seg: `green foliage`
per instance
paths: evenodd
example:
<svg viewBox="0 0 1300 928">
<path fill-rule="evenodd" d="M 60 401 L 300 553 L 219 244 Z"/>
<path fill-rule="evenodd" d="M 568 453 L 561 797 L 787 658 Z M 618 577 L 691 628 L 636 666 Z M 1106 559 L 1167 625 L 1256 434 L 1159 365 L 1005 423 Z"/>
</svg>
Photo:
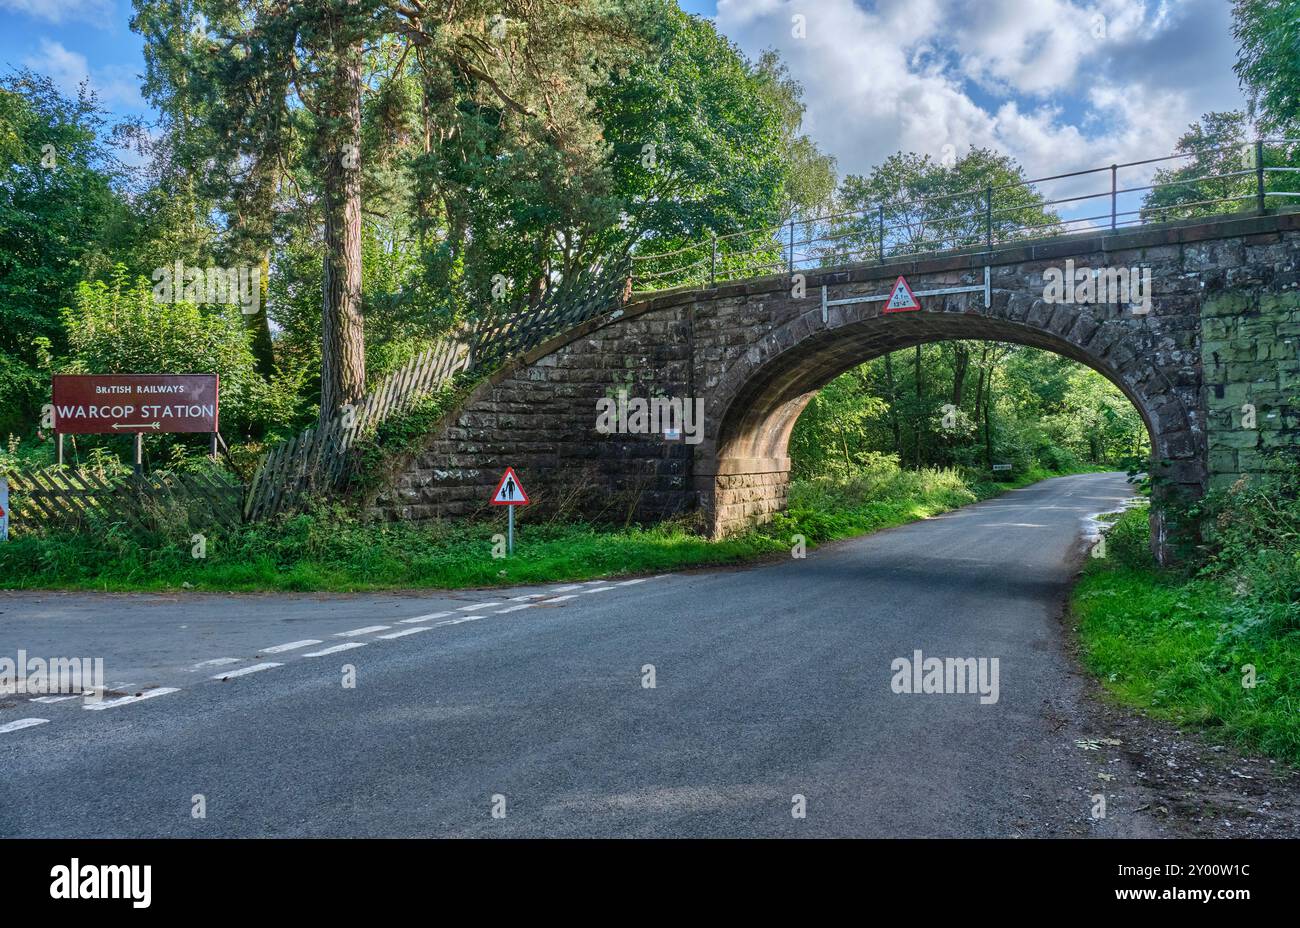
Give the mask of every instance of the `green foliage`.
<svg viewBox="0 0 1300 928">
<path fill-rule="evenodd" d="M 0 588 L 54 587 L 123 590 L 178 589 L 185 583 L 199 590 L 353 590 L 422 587 L 455 588 L 581 579 L 741 561 L 763 556 L 788 556 L 796 535 L 803 535 L 808 545 L 914 521 L 1001 492 L 1006 486 L 967 485 L 955 471 L 905 471 L 890 463 L 881 462 L 846 479 L 797 482 L 791 488 L 791 511 L 765 527 L 723 541 L 709 541 L 681 522 L 619 529 L 583 523 L 520 521 L 516 556 L 506 561 L 491 557 L 491 535 L 503 530 L 504 515 L 488 521 L 380 524 L 359 522 L 351 509 L 338 503 L 232 531 L 210 530 L 205 560 L 190 557 L 188 528 L 160 519 L 154 532 L 134 534 L 124 525 L 102 524 L 92 531 L 44 536 L 23 535 L 0 547 Z M 1047 475 L 1034 474 L 1017 481 L 1016 486 Z"/>
<path fill-rule="evenodd" d="M 1229 488 L 1209 492 L 1191 511 L 1191 516 L 1201 526 L 1204 540 L 1201 575 L 1229 586 L 1236 598 L 1237 619 L 1230 633 L 1230 638 L 1294 636 L 1300 637 L 1300 459 L 1288 455 L 1274 460 L 1274 471 L 1261 476 L 1243 477 Z"/>
<path fill-rule="evenodd" d="M 1050 352 L 1018 346 L 978 342 L 944 342 L 896 352 L 851 369 L 824 387 L 809 403 L 793 429 L 789 447 L 796 476 L 846 473 L 883 456 L 913 467 L 960 467 L 987 472 L 990 463 L 1011 463 L 1017 476 L 1036 467 L 1056 472 L 1125 467 L 1135 457 L 1146 460 L 1147 434 L 1141 416 L 1120 390 L 1095 371 Z"/>
<path fill-rule="evenodd" d="M 1145 550 L 1146 512 L 1144 507 L 1126 512 L 1107 534 L 1107 558 L 1093 561 L 1073 598 L 1089 663 L 1117 698 L 1177 722 L 1205 725 L 1211 734 L 1300 764 L 1300 556 L 1300 464 L 1292 459 L 1276 461 L 1276 470 L 1263 478 L 1244 478 L 1232 487 L 1208 494 L 1189 514 L 1202 524 L 1206 537 L 1197 561 L 1178 569 L 1157 570 Z M 1249 667 L 1254 668 L 1255 686 L 1242 686 Z"/>
<path fill-rule="evenodd" d="M 355 478 L 356 487 L 363 491 L 374 488 L 381 482 L 393 461 L 420 452 L 437 422 L 464 396 L 466 387 L 448 385 L 442 390 L 423 397 L 402 413 L 387 418 L 372 432 L 361 437 L 354 446 L 357 464 Z"/>
<path fill-rule="evenodd" d="M 199 306 L 186 302 L 161 302 L 154 299 L 152 286 L 144 277 L 129 281 L 121 265 L 114 272 L 110 283 L 83 283 L 78 286 L 76 304 L 64 313 L 70 360 L 63 373 L 214 373 L 220 376 L 222 428 L 233 435 L 247 432 L 252 422 L 260 421 L 266 388 L 254 372 L 248 337 L 237 306 Z"/>
<path fill-rule="evenodd" d="M 659 2 L 657 54 L 638 62 L 613 79 L 601 96 L 600 113 L 613 152 L 610 167 L 623 212 L 630 218 L 625 233 L 641 255 L 660 254 L 690 245 L 698 248 L 691 258 L 705 260 L 700 244 L 712 234 L 727 236 L 720 243 L 720 275 L 746 277 L 779 253 L 779 246 L 764 233 L 734 234 L 778 225 L 796 198 L 820 197 L 831 163 L 817 156 L 796 133 L 802 113 L 799 85 L 789 80 L 773 55 L 754 66 L 708 21 L 681 13 L 672 3 Z M 637 270 L 644 278 L 660 269 L 650 260 Z M 657 278 L 656 286 L 672 286 L 680 281 L 674 277 Z M 785 155 L 798 152 L 804 156 L 797 164 L 785 160 Z M 739 254 L 758 247 L 758 255 Z M 680 256 L 668 266 L 680 265 Z"/>
<path fill-rule="evenodd" d="M 1292 0 L 1235 0 L 1233 11 L 1234 34 L 1240 44 L 1234 70 L 1249 92 L 1266 128 L 1294 136 L 1300 125 L 1300 18 Z"/>
<path fill-rule="evenodd" d="M 1174 152 L 1188 156 L 1175 168 L 1157 170 L 1151 182 L 1158 187 L 1145 196 L 1142 207 L 1142 219 L 1150 223 L 1254 209 L 1257 201 L 1258 181 L 1255 171 L 1257 152 L 1252 129 L 1244 112 L 1209 112 L 1179 139 Z M 1264 145 L 1263 154 L 1265 167 L 1300 167 L 1300 154 L 1294 146 Z M 1294 191 L 1293 174 L 1273 172 L 1265 175 L 1265 191 Z M 1280 205 L 1280 200 L 1274 198 L 1267 201 L 1270 206 Z"/>
<path fill-rule="evenodd" d="M 900 152 L 890 156 L 867 176 L 849 175 L 841 182 L 839 209 L 859 214 L 836 220 L 831 229 L 838 239 L 824 251 L 823 263 L 837 264 L 879 256 L 879 206 L 884 208 L 885 254 L 937 251 L 985 242 L 989 227 L 986 196 L 992 187 L 992 232 L 997 241 L 1048 234 L 1058 226 L 1059 218 L 1044 205 L 1044 198 L 1035 188 L 1024 185 L 1025 173 L 1012 157 L 974 147 L 948 165 L 924 155 Z"/>
<path fill-rule="evenodd" d="M 128 246 L 133 232 L 127 203 L 115 187 L 125 177 L 105 137 L 104 117 L 94 97 L 82 91 L 74 100 L 62 96 L 47 77 L 21 70 L 0 80 L 0 436 L 30 434 L 37 424 L 39 407 L 48 396 L 48 371 L 42 366 L 42 345 L 61 350 L 65 342 L 58 311 L 70 302 L 77 284 L 107 269 L 111 251 Z"/>
</svg>

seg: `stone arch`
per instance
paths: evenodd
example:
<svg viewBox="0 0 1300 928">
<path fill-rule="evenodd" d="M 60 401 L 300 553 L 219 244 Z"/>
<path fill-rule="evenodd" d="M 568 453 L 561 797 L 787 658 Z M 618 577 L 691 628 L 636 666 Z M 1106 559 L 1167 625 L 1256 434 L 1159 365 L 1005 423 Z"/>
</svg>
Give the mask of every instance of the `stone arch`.
<svg viewBox="0 0 1300 928">
<path fill-rule="evenodd" d="M 1198 455 L 1193 416 L 1159 367 L 1148 361 L 1155 341 L 1142 322 L 1118 307 L 1051 306 L 1023 291 L 995 293 L 991 307 L 974 309 L 965 300 L 950 298 L 918 312 L 883 314 L 881 302 L 864 302 L 829 308 L 824 322 L 818 305 L 763 337 L 720 376 L 706 407 L 706 439 L 695 462 L 696 487 L 713 535 L 722 535 L 767 518 L 784 507 L 790 467 L 787 447 L 795 422 L 815 393 L 844 371 L 889 352 L 938 341 L 961 339 L 1012 342 L 1051 351 L 1095 369 L 1118 387 L 1134 405 L 1146 425 L 1151 444 L 1153 464 L 1192 460 Z M 1163 525 L 1153 520 L 1153 541 L 1163 556 Z M 1187 488 L 1195 494 L 1202 489 L 1193 472 Z"/>
</svg>

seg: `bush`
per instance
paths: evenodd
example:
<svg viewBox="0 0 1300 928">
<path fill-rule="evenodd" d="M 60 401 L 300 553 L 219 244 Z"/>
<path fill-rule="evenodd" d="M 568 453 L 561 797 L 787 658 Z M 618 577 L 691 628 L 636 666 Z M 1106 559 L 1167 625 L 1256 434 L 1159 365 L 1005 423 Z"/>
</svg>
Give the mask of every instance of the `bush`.
<svg viewBox="0 0 1300 928">
<path fill-rule="evenodd" d="M 78 285 L 76 305 L 64 314 L 71 357 L 63 373 L 200 373 L 220 375 L 222 423 L 247 429 L 248 424 L 259 417 L 266 384 L 256 375 L 247 331 L 238 306 L 201 307 L 188 302 L 155 302 L 151 285 L 144 277 L 129 281 L 124 268 L 118 265 L 109 284 L 98 281 Z"/>
<path fill-rule="evenodd" d="M 1105 533 L 1107 556 L 1126 567 L 1135 568 L 1146 568 L 1155 566 L 1154 556 L 1150 545 L 1150 505 L 1142 504 L 1124 512 Z"/>
</svg>

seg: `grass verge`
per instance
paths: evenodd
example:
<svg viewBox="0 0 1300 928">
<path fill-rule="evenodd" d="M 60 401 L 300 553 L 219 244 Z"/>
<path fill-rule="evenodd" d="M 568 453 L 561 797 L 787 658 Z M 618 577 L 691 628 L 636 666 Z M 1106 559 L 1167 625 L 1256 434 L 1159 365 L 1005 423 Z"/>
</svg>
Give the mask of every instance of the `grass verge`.
<svg viewBox="0 0 1300 928">
<path fill-rule="evenodd" d="M 1108 558 L 1090 561 L 1072 596 L 1086 663 L 1115 701 L 1177 724 L 1197 727 L 1212 739 L 1300 764 L 1300 632 L 1277 620 L 1275 603 L 1261 600 L 1251 588 L 1213 576 L 1184 574 L 1158 569 L 1144 552 L 1147 512 L 1145 507 L 1125 512 L 1108 535 Z"/>
<path fill-rule="evenodd" d="M 1034 470 L 1008 482 L 969 482 L 955 470 L 906 471 L 891 465 L 864 472 L 849 480 L 818 479 L 791 484 L 789 511 L 765 526 L 731 538 L 710 542 L 680 523 L 620 529 L 583 523 L 533 523 L 526 516 L 519 522 L 515 555 L 507 560 L 492 557 L 492 535 L 504 530 L 504 523 L 364 524 L 351 519 L 341 507 L 324 507 L 275 522 L 207 536 L 205 557 L 196 559 L 190 534 L 180 530 L 144 538 L 120 525 L 103 525 L 75 535 L 22 537 L 0 547 L 0 588 L 123 591 L 314 591 L 343 592 L 411 588 L 449 589 L 589 579 L 702 566 L 734 564 L 790 552 L 795 535 L 803 535 L 808 547 L 911 522 L 1056 475 Z"/>
</svg>

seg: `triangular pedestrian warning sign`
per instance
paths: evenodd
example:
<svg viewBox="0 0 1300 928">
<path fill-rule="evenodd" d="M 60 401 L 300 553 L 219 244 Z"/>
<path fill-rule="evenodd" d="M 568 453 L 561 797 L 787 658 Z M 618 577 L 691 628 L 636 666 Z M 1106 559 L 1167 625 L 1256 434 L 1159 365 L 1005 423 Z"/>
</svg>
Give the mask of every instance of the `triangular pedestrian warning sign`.
<svg viewBox="0 0 1300 928">
<path fill-rule="evenodd" d="M 920 310 L 920 305 L 907 282 L 903 276 L 899 276 L 889 297 L 882 312 L 888 313 Z"/>
<path fill-rule="evenodd" d="M 500 480 L 491 500 L 492 505 L 528 505 L 530 501 L 526 492 L 512 468 L 508 467 Z"/>
</svg>

